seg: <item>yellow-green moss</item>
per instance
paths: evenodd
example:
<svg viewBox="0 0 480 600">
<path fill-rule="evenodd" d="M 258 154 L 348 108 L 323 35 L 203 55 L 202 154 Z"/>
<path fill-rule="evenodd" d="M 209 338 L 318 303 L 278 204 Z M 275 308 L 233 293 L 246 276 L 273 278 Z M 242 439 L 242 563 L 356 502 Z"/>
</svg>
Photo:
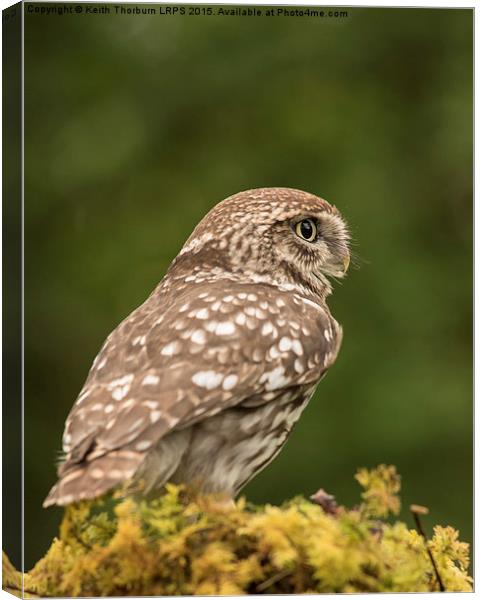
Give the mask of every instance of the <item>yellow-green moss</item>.
<svg viewBox="0 0 480 600">
<path fill-rule="evenodd" d="M 281 506 L 250 506 L 242 499 L 229 509 L 216 498 L 193 497 L 182 487 L 169 486 L 162 498 L 136 503 L 131 499 L 115 502 L 111 498 L 93 503 L 84 503 L 67 508 L 58 539 L 54 540 L 48 552 L 25 577 L 25 588 L 42 596 L 90 596 L 278 593 L 438 591 L 438 584 L 422 536 L 400 521 L 390 524 L 378 520 L 399 512 L 400 479 L 394 468 L 383 465 L 372 471 L 360 470 L 355 477 L 364 488 L 361 506 L 351 509 L 336 506 L 333 512 L 303 498 L 296 498 Z M 445 586 L 448 591 L 472 591 L 471 578 L 467 575 L 469 545 L 458 541 L 458 534 L 453 528 L 436 526 L 429 544 Z"/>
<path fill-rule="evenodd" d="M 2 588 L 12 594 L 21 598 L 22 582 L 22 578 L 21 573 L 17 572 L 6 555 L 4 551 L 2 554 Z"/>
</svg>

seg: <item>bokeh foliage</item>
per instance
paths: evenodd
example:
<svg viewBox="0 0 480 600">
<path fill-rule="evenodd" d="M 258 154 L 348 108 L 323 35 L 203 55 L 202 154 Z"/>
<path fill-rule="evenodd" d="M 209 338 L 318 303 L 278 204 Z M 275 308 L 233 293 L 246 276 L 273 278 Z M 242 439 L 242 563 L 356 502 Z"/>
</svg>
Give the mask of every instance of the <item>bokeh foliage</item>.
<svg viewBox="0 0 480 600">
<path fill-rule="evenodd" d="M 349 475 L 361 464 L 394 463 L 405 476 L 404 500 L 430 506 L 426 524 L 447 523 L 460 529 L 462 539 L 471 540 L 472 504 L 472 10 L 349 9 L 347 19 L 94 15 L 25 15 L 25 483 L 26 569 L 43 555 L 57 529 L 62 511 L 40 507 L 52 483 L 64 420 L 105 337 L 154 287 L 194 226 L 213 204 L 236 191 L 263 186 L 290 186 L 314 192 L 336 204 L 348 219 L 363 263 L 334 293 L 329 305 L 344 329 L 344 344 L 337 363 L 322 384 L 282 454 L 244 490 L 250 501 L 274 503 L 324 487 L 346 503 L 354 502 L 356 491 Z"/>
</svg>

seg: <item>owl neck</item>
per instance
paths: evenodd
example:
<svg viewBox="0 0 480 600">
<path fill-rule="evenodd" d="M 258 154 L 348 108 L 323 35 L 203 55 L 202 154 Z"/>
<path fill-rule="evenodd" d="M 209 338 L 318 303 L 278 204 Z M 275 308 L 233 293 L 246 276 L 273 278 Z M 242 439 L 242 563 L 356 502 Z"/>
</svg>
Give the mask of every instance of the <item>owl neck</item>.
<svg viewBox="0 0 480 600">
<path fill-rule="evenodd" d="M 324 301 L 332 292 L 332 287 L 329 281 L 324 274 L 315 275 L 310 272 L 301 272 L 296 269 L 294 265 L 283 260 L 275 271 L 274 277 L 277 282 L 284 286 L 290 286 L 295 289 L 300 293 L 307 296 L 312 297 L 316 300 Z"/>
<path fill-rule="evenodd" d="M 244 283 L 255 284 L 266 284 L 280 289 L 294 292 L 318 302 L 323 302 L 333 292 L 329 281 L 323 274 L 315 275 L 308 273 L 300 273 L 292 265 L 285 261 L 280 262 L 274 269 L 271 264 L 263 265 L 255 260 L 254 265 L 249 261 L 242 263 L 231 260 L 229 256 L 212 249 L 203 248 L 201 252 L 187 251 L 177 256 L 168 269 L 167 276 L 175 279 L 190 278 L 196 276 L 205 280 L 233 280 Z"/>
</svg>

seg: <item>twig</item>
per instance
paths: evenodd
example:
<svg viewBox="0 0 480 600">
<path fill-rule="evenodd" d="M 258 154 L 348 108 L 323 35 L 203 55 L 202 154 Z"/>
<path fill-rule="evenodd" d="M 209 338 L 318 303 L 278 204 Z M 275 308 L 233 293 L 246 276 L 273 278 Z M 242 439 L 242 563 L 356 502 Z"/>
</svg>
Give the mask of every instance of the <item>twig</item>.
<svg viewBox="0 0 480 600">
<path fill-rule="evenodd" d="M 441 592 L 445 592 L 445 587 L 442 580 L 435 561 L 432 553 L 429 547 L 427 537 L 423 529 L 420 519 L 420 515 L 423 514 L 423 515 L 428 514 L 429 510 L 425 507 L 417 505 L 411 505 L 410 510 L 412 514 L 418 531 L 424 540 L 426 549 L 433 567 L 439 586 Z"/>
<path fill-rule="evenodd" d="M 255 590 L 257 593 L 263 591 L 267 589 L 272 585 L 283 579 L 292 573 L 291 569 L 287 569 L 274 575 L 268 579 L 256 586 Z"/>
</svg>

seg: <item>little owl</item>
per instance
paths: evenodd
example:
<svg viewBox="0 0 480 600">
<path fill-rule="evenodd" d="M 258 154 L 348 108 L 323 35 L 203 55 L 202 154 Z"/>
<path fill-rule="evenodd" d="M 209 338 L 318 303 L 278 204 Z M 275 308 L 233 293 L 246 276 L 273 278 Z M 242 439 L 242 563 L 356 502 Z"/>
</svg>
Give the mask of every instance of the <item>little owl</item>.
<svg viewBox="0 0 480 600">
<path fill-rule="evenodd" d="M 99 496 L 114 488 L 159 493 L 166 482 L 191 484 L 204 493 L 219 493 L 231 498 L 278 454 L 321 378 L 335 360 L 342 340 L 342 329 L 332 317 L 325 301 L 332 289 L 327 277 L 343 278 L 349 263 L 349 233 L 338 210 L 322 199 L 306 192 L 285 188 L 266 188 L 241 192 L 217 204 L 197 226 L 159 284 L 145 302 L 131 313 L 108 337 L 92 365 L 86 381 L 66 421 L 63 442 L 64 459 L 58 470 L 59 478 L 43 505 L 62 505 Z"/>
</svg>

